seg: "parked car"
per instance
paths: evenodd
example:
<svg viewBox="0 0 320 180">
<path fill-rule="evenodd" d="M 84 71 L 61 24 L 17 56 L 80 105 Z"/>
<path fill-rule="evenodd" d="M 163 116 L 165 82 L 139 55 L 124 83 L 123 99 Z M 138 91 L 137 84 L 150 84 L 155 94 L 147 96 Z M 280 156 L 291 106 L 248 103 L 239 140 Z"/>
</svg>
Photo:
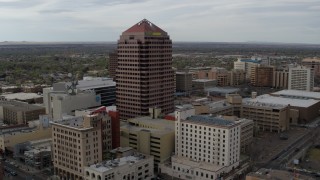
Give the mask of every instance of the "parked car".
<svg viewBox="0 0 320 180">
<path fill-rule="evenodd" d="M 9 173 L 13 176 L 17 176 L 17 173 L 13 171 L 12 171 Z"/>
</svg>

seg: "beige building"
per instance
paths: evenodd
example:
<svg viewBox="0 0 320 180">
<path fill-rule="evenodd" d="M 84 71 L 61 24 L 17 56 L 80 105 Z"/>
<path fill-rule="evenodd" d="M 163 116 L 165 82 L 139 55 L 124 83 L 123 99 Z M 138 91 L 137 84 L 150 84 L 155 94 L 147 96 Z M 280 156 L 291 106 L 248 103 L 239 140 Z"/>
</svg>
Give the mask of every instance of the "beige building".
<svg viewBox="0 0 320 180">
<path fill-rule="evenodd" d="M 121 120 L 141 116 L 145 116 L 149 115 L 148 108 L 160 107 L 165 115 L 174 111 L 174 71 L 172 68 L 172 42 L 167 32 L 145 19 L 144 19 L 122 33 L 118 42 L 118 66 L 116 72 L 116 98 L 117 110 L 119 111 Z"/>
<path fill-rule="evenodd" d="M 275 70 L 273 74 L 273 83 L 272 87 L 282 89 L 287 89 L 288 87 L 288 83 L 289 71 L 287 70 Z"/>
<path fill-rule="evenodd" d="M 234 169 L 239 165 L 240 157 L 240 123 L 238 122 L 226 120 L 222 118 L 202 115 L 195 115 L 182 119 L 185 115 L 184 109 L 175 112 L 176 120 L 176 133 L 175 156 L 173 156 L 171 160 L 172 164 L 172 170 L 171 172 L 167 170 L 162 166 L 164 171 L 172 176 L 183 179 L 196 179 L 203 180 L 216 179 L 224 176 L 224 174 L 229 172 Z"/>
<path fill-rule="evenodd" d="M 149 117 L 140 117 L 138 118 L 128 119 L 128 123 L 120 127 L 121 134 L 120 141 L 122 147 L 126 147 L 128 146 L 133 148 L 139 152 L 145 154 L 154 156 L 154 161 L 156 166 L 161 163 L 169 159 L 174 151 L 174 121 L 167 120 Z"/>
<path fill-rule="evenodd" d="M 254 122 L 254 126 L 262 131 L 279 132 L 285 131 L 289 129 L 289 107 L 286 105 L 269 102 L 259 101 L 259 99 L 244 99 L 243 101 L 241 113 L 240 117 L 243 118 L 252 119 Z M 262 96 L 259 97 L 263 100 Z"/>
<path fill-rule="evenodd" d="M 176 91 L 179 92 L 185 92 L 190 93 L 192 89 L 192 73 L 186 72 L 176 72 L 176 76 L 175 80 L 176 84 Z"/>
<path fill-rule="evenodd" d="M 0 120 L 3 120 L 4 123 L 9 124 L 26 124 L 30 121 L 39 119 L 39 115 L 41 115 L 45 114 L 45 108 L 41 106 L 37 105 L 29 104 L 23 102 L 13 101 L 0 101 Z"/>
<path fill-rule="evenodd" d="M 199 79 L 203 79 L 216 80 L 217 84 L 217 86 L 229 86 L 230 82 L 230 73 L 224 68 L 217 67 L 213 67 L 209 70 L 199 70 L 197 73 L 198 80 Z"/>
<path fill-rule="evenodd" d="M 234 69 L 230 71 L 230 86 L 235 86 L 243 84 L 246 82 L 246 75 L 244 70 L 236 69 Z"/>
<path fill-rule="evenodd" d="M 1 130 L 0 137 L 0 150 L 4 151 L 7 150 L 12 152 L 14 151 L 13 147 L 17 144 L 29 141 L 39 140 L 44 139 L 51 138 L 51 129 L 50 127 L 46 128 L 39 127 L 35 128 L 23 127 L 21 128 L 10 128 L 5 130 Z"/>
<path fill-rule="evenodd" d="M 85 115 L 82 117 L 75 117 L 55 122 L 52 123 L 53 154 L 54 174 L 59 176 L 60 178 L 71 179 L 84 179 L 84 169 L 85 167 L 102 161 L 106 156 L 106 154 L 111 148 L 111 124 L 110 117 L 103 113 L 98 113 L 91 115 Z"/>
<path fill-rule="evenodd" d="M 85 180 L 129 180 L 127 179 L 134 180 L 150 180 L 154 178 L 154 173 L 153 156 L 146 155 L 138 153 L 134 153 L 134 154 L 112 160 L 100 162 L 89 166 L 85 168 Z"/>
<path fill-rule="evenodd" d="M 306 58 L 302 60 L 301 64 L 304 66 L 312 69 L 315 75 L 316 76 L 320 76 L 320 60 L 319 56 L 318 58 L 314 57 L 316 58 Z"/>
</svg>

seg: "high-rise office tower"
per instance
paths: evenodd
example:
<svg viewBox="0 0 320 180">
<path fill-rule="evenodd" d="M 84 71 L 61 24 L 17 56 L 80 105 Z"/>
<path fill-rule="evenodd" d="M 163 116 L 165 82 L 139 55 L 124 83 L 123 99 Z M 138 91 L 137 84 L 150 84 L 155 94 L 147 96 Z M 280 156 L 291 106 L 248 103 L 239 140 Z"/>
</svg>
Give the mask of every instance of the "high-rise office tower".
<svg viewBox="0 0 320 180">
<path fill-rule="evenodd" d="M 172 42 L 170 39 L 168 34 L 160 28 L 145 19 L 123 32 L 118 41 L 118 65 L 116 71 L 116 102 L 117 108 L 120 114 L 120 118 L 125 119 L 141 116 L 145 116 L 149 115 L 149 108 L 154 107 L 161 108 L 163 115 L 174 111 L 174 73 L 172 67 Z"/>
</svg>

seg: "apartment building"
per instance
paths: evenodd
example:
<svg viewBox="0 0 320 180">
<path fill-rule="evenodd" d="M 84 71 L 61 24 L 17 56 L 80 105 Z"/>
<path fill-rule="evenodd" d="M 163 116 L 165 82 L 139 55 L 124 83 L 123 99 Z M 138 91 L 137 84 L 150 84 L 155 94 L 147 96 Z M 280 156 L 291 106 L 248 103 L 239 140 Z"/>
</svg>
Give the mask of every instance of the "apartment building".
<svg viewBox="0 0 320 180">
<path fill-rule="evenodd" d="M 240 155 L 240 139 L 241 127 L 239 122 L 231 121 L 216 117 L 201 115 L 194 115 L 183 119 L 181 118 L 185 112 L 183 111 L 176 111 L 176 137 L 175 154 L 172 158 L 172 171 L 171 175 L 183 179 L 198 179 L 202 180 L 206 179 L 216 179 L 222 177 L 233 169 L 239 165 Z"/>
<path fill-rule="evenodd" d="M 246 79 L 250 80 L 252 72 L 252 70 L 253 72 L 255 67 L 259 67 L 262 61 L 259 59 L 252 58 L 250 59 L 246 59 L 238 58 L 238 60 L 234 62 L 234 69 L 237 70 L 241 70 L 245 71 L 246 77 Z"/>
<path fill-rule="evenodd" d="M 85 167 L 85 180 L 122 180 L 120 179 L 126 180 L 130 179 L 131 180 L 151 180 L 154 176 L 153 156 L 150 156 L 138 153 L 131 154 L 133 155 L 118 158 L 113 160 L 105 161 Z"/>
<path fill-rule="evenodd" d="M 117 50 L 118 56 L 118 66 L 116 72 L 116 79 L 117 83 L 116 88 L 116 100 L 117 108 L 120 114 L 120 118 L 123 119 L 133 118 L 139 116 L 145 116 L 149 115 L 148 108 L 160 107 L 165 115 L 174 111 L 174 71 L 172 68 L 172 42 L 167 32 L 145 19 L 144 19 L 133 26 L 122 33 L 118 42 L 118 46 Z"/>
<path fill-rule="evenodd" d="M 111 148 L 111 124 L 110 117 L 104 113 L 97 113 L 90 115 L 85 115 L 81 117 L 74 117 L 58 121 L 52 123 L 53 154 L 54 174 L 59 176 L 60 178 L 69 179 L 84 179 L 84 167 L 100 162 L 104 159 L 105 155 Z"/>
<path fill-rule="evenodd" d="M 286 69 L 282 70 L 275 70 L 273 74 L 273 82 L 272 87 L 282 89 L 287 89 L 288 87 L 288 85 L 289 71 Z"/>
<path fill-rule="evenodd" d="M 230 71 L 230 86 L 235 86 L 243 84 L 246 82 L 246 74 L 244 70 L 240 69 L 234 69 Z"/>
<path fill-rule="evenodd" d="M 288 89 L 297 90 L 313 91 L 314 83 L 314 74 L 312 69 L 307 67 L 300 66 L 294 67 L 289 68 L 288 88 Z"/>
<path fill-rule="evenodd" d="M 127 119 L 128 123 L 120 127 L 121 135 L 120 139 L 121 147 L 131 147 L 141 153 L 149 155 L 153 155 L 154 157 L 155 166 L 158 166 L 159 163 L 162 163 L 169 159 L 174 151 L 174 121 L 171 121 L 157 118 L 147 117 L 138 117 L 140 118 Z"/>
<path fill-rule="evenodd" d="M 251 73 L 251 85 L 261 87 L 272 87 L 273 83 L 273 79 L 274 69 L 276 69 L 272 66 L 255 66 L 257 67 L 253 67 L 253 69 Z"/>
</svg>

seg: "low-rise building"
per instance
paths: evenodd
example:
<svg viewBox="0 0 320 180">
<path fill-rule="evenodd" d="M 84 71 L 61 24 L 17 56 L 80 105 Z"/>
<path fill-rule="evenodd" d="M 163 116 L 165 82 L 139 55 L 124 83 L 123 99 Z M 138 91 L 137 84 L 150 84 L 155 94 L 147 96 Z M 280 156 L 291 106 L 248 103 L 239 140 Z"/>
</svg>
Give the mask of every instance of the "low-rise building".
<svg viewBox="0 0 320 180">
<path fill-rule="evenodd" d="M 29 144 L 25 147 L 24 148 L 26 149 L 20 149 L 20 151 L 24 151 L 23 156 L 24 154 L 24 162 L 28 165 L 36 168 L 37 169 L 41 169 L 45 168 L 50 167 L 52 166 L 51 153 L 52 155 L 51 146 L 52 146 L 51 142 L 51 138 L 49 139 L 44 139 L 36 141 L 32 141 L 26 144 Z"/>
<path fill-rule="evenodd" d="M 2 129 L 0 133 L 0 151 L 5 152 L 13 154 L 14 152 L 14 146 L 21 143 L 37 140 L 46 139 L 51 138 L 51 128 L 49 127 L 45 128 L 41 127 L 32 128 L 28 127 L 13 127 L 15 128 Z"/>
<path fill-rule="evenodd" d="M 124 125 L 120 127 L 121 135 L 120 142 L 122 147 L 126 147 L 128 146 L 133 148 L 139 152 L 145 154 L 149 155 L 153 155 L 154 157 L 155 166 L 169 159 L 174 151 L 174 121 L 164 120 L 166 119 L 160 119 L 156 117 L 152 118 L 153 117 L 140 117 L 138 118 L 128 119 L 128 122 Z"/>
<path fill-rule="evenodd" d="M 39 105 L 28 104 L 23 102 L 15 101 L 0 101 L 0 120 L 3 120 L 4 123 L 9 124 L 26 124 L 30 121 L 39 119 L 39 115 L 41 115 L 45 114 L 45 108 Z"/>
<path fill-rule="evenodd" d="M 24 102 L 31 104 L 42 104 L 43 102 L 43 96 L 35 93 L 26 93 L 22 92 L 20 93 L 16 93 L 4 94 L 0 95 L 0 99 L 9 101 L 12 100 Z"/>
<path fill-rule="evenodd" d="M 278 132 L 280 132 L 285 131 L 289 129 L 289 109 L 288 105 L 278 104 L 273 101 L 267 102 L 263 102 L 264 98 L 263 98 L 259 96 L 258 97 L 254 99 L 248 98 L 250 99 L 243 99 L 243 101 L 241 113 L 240 117 L 243 118 L 252 119 L 254 122 L 255 127 L 263 131 Z M 262 100 L 262 102 L 260 101 L 258 100 Z"/>
<path fill-rule="evenodd" d="M 206 79 L 195 79 L 197 80 L 192 80 L 192 86 L 193 90 L 205 90 L 207 88 L 213 87 L 217 85 L 217 81 L 216 80 Z"/>
<path fill-rule="evenodd" d="M 150 180 L 154 177 L 154 173 L 153 156 L 137 153 L 132 154 L 132 155 L 119 158 L 112 160 L 100 162 L 89 166 L 85 167 L 85 174 L 84 179 L 87 180 L 129 180 L 127 179 L 134 180 Z"/>
</svg>

